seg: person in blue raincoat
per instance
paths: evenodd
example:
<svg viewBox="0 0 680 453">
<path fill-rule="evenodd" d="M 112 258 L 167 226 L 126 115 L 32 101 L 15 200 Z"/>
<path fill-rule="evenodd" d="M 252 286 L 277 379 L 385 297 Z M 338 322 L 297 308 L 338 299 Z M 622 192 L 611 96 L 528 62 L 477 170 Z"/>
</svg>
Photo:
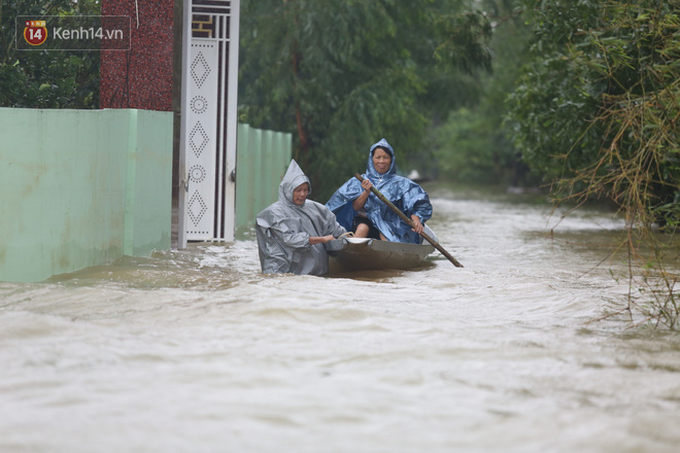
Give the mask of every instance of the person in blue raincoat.
<svg viewBox="0 0 680 453">
<path fill-rule="evenodd" d="M 370 147 L 367 170 L 362 183 L 357 178 L 351 178 L 332 195 L 326 205 L 336 216 L 340 224 L 349 231 L 354 231 L 354 237 L 369 237 L 396 242 L 421 243 L 424 224 L 432 215 L 432 206 L 427 193 L 415 182 L 396 174 L 395 154 L 391 145 L 384 138 Z M 370 191 L 372 186 L 376 187 L 381 193 L 415 223 L 414 229 L 405 224 L 397 214 Z"/>
<path fill-rule="evenodd" d="M 292 160 L 279 186 L 279 200 L 260 212 L 256 219 L 256 231 L 259 250 L 259 256 L 263 273 L 284 273 L 322 275 L 328 272 L 329 260 L 324 244 L 346 232 L 344 228 L 338 224 L 334 215 L 322 204 L 306 199 L 311 192 L 311 183 L 294 159 Z"/>
</svg>

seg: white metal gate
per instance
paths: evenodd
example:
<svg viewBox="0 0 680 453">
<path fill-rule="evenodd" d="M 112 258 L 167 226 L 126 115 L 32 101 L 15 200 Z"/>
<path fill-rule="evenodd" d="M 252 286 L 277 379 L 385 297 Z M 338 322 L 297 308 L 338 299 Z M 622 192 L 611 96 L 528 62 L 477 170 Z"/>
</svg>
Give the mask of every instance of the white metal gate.
<svg viewBox="0 0 680 453">
<path fill-rule="evenodd" d="M 186 178 L 185 215 L 184 220 L 186 239 L 192 241 L 233 240 L 234 220 L 235 187 L 231 175 L 235 168 L 236 150 L 236 101 L 237 85 L 239 1 L 191 0 L 191 35 L 187 62 L 188 66 L 184 83 L 186 105 L 183 109 L 184 133 L 184 150 Z"/>
</svg>

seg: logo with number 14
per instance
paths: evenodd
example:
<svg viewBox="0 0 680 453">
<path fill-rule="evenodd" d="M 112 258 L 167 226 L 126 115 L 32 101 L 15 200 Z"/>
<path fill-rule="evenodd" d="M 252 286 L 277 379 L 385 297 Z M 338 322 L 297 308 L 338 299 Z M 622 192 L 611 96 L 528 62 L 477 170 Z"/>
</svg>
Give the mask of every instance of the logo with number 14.
<svg viewBox="0 0 680 453">
<path fill-rule="evenodd" d="M 31 45 L 36 46 L 43 44 L 47 38 L 47 34 L 46 21 L 42 20 L 29 20 L 25 22 L 24 37 L 27 43 Z"/>
</svg>

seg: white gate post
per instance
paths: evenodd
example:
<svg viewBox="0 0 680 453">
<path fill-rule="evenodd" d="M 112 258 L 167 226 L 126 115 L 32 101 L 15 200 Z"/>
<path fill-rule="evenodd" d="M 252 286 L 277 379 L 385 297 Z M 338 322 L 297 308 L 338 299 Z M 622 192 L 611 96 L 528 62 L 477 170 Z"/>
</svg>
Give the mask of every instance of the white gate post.
<svg viewBox="0 0 680 453">
<path fill-rule="evenodd" d="M 184 171 L 186 183 L 184 225 L 185 240 L 208 241 L 234 241 L 235 183 L 231 175 L 235 174 L 236 156 L 238 65 L 238 40 L 240 5 L 239 0 L 185 0 L 185 4 L 190 2 L 188 33 L 189 40 L 183 71 L 182 149 L 184 153 Z"/>
<path fill-rule="evenodd" d="M 177 235 L 178 233 L 177 246 L 180 250 L 187 247 L 186 221 L 186 185 L 188 181 L 186 167 L 187 117 L 185 113 L 188 105 L 189 98 L 189 94 L 187 86 L 188 70 L 189 48 L 191 40 L 191 0 L 183 0 L 182 15 L 182 57 L 180 107 L 180 133 L 178 167 L 178 173 L 179 185 L 177 203 Z"/>
<path fill-rule="evenodd" d="M 229 37 L 228 81 L 227 108 L 226 166 L 227 184 L 225 188 L 224 213 L 232 214 L 225 216 L 223 240 L 228 241 L 233 241 L 235 228 L 235 187 L 237 132 L 237 110 L 239 43 L 240 0 L 233 0 L 231 4 L 231 11 Z"/>
</svg>

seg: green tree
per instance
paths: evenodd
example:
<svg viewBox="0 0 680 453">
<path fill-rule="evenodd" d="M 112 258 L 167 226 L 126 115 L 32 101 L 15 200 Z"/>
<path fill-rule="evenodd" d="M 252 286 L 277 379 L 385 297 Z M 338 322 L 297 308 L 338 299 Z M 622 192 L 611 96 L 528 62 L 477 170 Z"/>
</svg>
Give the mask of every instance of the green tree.
<svg viewBox="0 0 680 453">
<path fill-rule="evenodd" d="M 58 15 L 99 14 L 100 4 L 98 0 L 57 0 L 49 2 L 30 0 L 2 0 L 0 4 L 0 106 L 7 107 L 48 108 L 97 108 L 99 101 L 99 75 L 100 61 L 98 52 L 20 51 L 16 49 L 16 38 L 15 22 L 18 15 L 32 15 L 36 18 L 49 15 Z"/>
<path fill-rule="evenodd" d="M 522 10 L 511 0 L 488 0 L 480 3 L 493 27 L 493 37 L 490 43 L 493 59 L 491 73 L 483 73 L 478 77 L 468 77 L 471 83 L 476 83 L 479 98 L 452 112 L 445 123 L 433 129 L 435 155 L 440 176 L 460 182 L 525 186 L 536 184 L 536 178 L 529 174 L 527 166 L 522 162 L 512 140 L 512 132 L 504 123 L 506 97 L 513 91 L 522 62 L 528 61 L 528 45 L 530 36 L 530 28 L 526 26 L 522 17 Z"/>
<path fill-rule="evenodd" d="M 516 131 L 515 142 L 529 163 L 546 175 L 546 182 L 560 181 L 554 187 L 559 193 L 583 200 L 593 196 L 608 196 L 624 208 L 631 207 L 631 178 L 617 178 L 627 174 L 627 165 L 638 161 L 643 154 L 652 151 L 644 168 L 646 195 L 639 199 L 641 207 L 655 208 L 673 198 L 678 182 L 674 156 L 678 151 L 676 128 L 678 81 L 678 1 L 663 2 L 647 0 L 632 2 L 615 1 L 569 2 L 525 0 L 525 4 L 536 36 L 532 45 L 533 59 L 526 67 L 518 87 L 509 99 L 510 117 Z"/>
<path fill-rule="evenodd" d="M 676 326 L 680 310 L 673 293 L 674 278 L 665 269 L 661 243 L 651 229 L 654 220 L 676 229 L 680 216 L 680 174 L 677 123 L 680 113 L 679 99 L 680 93 L 680 4 L 679 0 L 595 1 L 572 2 L 523 0 L 536 38 L 532 45 L 533 60 L 526 67 L 518 87 L 509 99 L 510 117 L 515 126 L 516 144 L 527 161 L 546 175 L 546 181 L 552 183 L 557 202 L 572 200 L 580 204 L 592 198 L 609 198 L 625 213 L 629 227 L 625 241 L 631 260 L 637 259 L 642 268 L 655 270 L 666 290 L 649 294 L 661 294 L 652 304 L 657 310 L 652 316 L 672 328 Z M 641 256 L 639 244 L 649 246 L 653 256 Z M 646 283 L 651 281 L 651 276 L 644 276 Z"/>
<path fill-rule="evenodd" d="M 482 14 L 468 9 L 468 2 L 461 0 L 417 0 L 406 2 L 391 0 L 249 0 L 242 4 L 240 86 L 240 120 L 257 127 L 294 132 L 294 155 L 311 177 L 317 199 L 324 199 L 342 182 L 354 173 L 365 169 L 369 145 L 385 136 L 394 145 L 402 168 L 409 160 L 423 151 L 423 139 L 427 126 L 434 115 L 445 113 L 471 94 L 466 92 L 470 84 L 461 84 L 459 74 L 490 66 L 487 44 L 491 29 Z"/>
</svg>

